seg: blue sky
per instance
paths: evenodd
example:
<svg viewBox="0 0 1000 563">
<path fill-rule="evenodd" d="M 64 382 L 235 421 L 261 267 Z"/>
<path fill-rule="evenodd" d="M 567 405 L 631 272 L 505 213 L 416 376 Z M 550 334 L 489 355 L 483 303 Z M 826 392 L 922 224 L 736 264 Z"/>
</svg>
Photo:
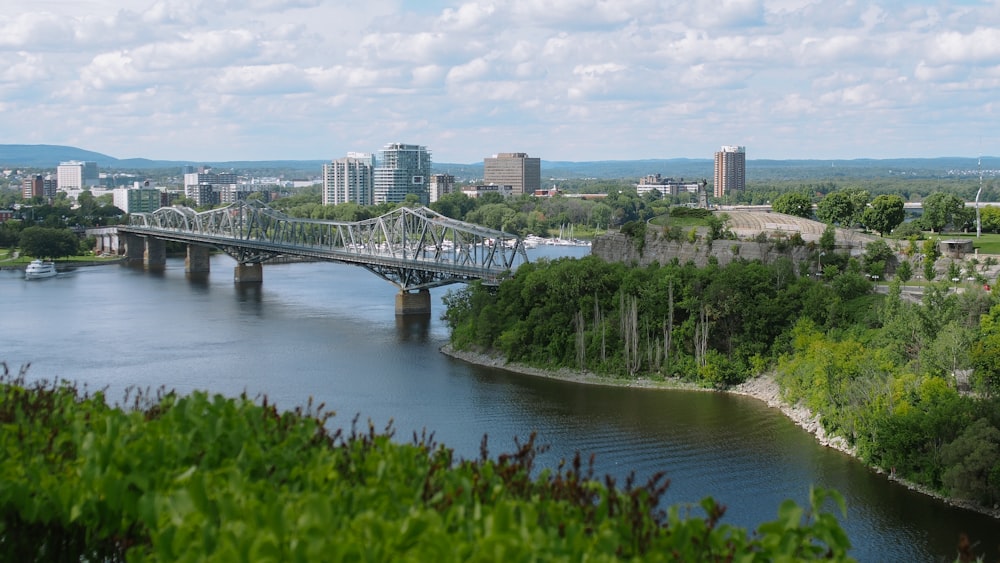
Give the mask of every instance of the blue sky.
<svg viewBox="0 0 1000 563">
<path fill-rule="evenodd" d="M 337 158 L 349 151 L 375 151 L 391 141 L 427 145 L 438 162 L 471 163 L 498 152 L 523 152 L 549 160 L 624 160 L 646 158 L 709 158 L 720 145 L 746 145 L 748 158 L 873 158 L 1000 155 L 1000 2 L 802 0 L 716 0 L 712 2 L 661 0 L 368 0 L 361 2 L 322 0 L 9 0 L 0 14 L 0 143 L 68 144 L 114 156 L 198 161 Z"/>
</svg>

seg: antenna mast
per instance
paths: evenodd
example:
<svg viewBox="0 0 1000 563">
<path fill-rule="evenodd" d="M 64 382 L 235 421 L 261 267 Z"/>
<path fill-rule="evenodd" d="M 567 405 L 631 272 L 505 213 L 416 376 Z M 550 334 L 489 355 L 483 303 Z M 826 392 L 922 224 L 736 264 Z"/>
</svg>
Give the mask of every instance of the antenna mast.
<svg viewBox="0 0 1000 563">
<path fill-rule="evenodd" d="M 979 200 L 983 187 L 983 174 L 981 160 L 981 153 L 978 160 L 979 176 L 979 188 L 976 195 L 975 205 L 976 209 L 976 234 L 977 238 L 981 237 L 981 222 L 980 213 Z"/>
</svg>

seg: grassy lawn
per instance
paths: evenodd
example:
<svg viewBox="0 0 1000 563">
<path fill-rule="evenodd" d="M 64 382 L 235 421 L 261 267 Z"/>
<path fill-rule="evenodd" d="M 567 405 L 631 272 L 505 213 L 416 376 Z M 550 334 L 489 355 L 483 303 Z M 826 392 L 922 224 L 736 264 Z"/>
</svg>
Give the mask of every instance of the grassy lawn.
<svg viewBox="0 0 1000 563">
<path fill-rule="evenodd" d="M 695 227 L 705 227 L 709 226 L 707 218 L 688 216 L 674 216 L 664 214 L 655 217 L 649 221 L 649 224 L 662 227 L 665 226 L 686 228 Z"/>
</svg>

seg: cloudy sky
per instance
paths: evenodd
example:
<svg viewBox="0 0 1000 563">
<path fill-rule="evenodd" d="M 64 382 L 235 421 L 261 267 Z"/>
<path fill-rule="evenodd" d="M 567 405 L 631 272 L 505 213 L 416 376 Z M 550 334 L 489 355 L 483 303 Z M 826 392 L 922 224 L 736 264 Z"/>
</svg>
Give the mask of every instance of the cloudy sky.
<svg viewBox="0 0 1000 563">
<path fill-rule="evenodd" d="M 376 151 L 390 141 L 426 145 L 437 162 L 471 163 L 498 152 L 523 152 L 549 160 L 627 160 L 645 158 L 709 158 L 720 145 L 746 145 L 748 158 L 871 158 L 1000 155 L 1000 1 L 912 0 L 6 0 L 0 16 L 0 143 L 71 145 L 115 156 L 198 161 L 337 158 L 349 151 Z"/>
</svg>

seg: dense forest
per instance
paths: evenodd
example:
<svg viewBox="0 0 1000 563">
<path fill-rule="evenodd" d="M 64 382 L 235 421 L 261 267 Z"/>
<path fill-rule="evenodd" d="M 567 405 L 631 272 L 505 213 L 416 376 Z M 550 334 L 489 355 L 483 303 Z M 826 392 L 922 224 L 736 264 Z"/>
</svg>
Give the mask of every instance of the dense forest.
<svg viewBox="0 0 1000 563">
<path fill-rule="evenodd" d="M 876 294 L 859 261 L 843 257 L 844 269 L 825 269 L 821 278 L 800 274 L 790 261 L 781 257 L 768 264 L 740 259 L 724 267 L 712 264 L 704 268 L 675 263 L 640 268 L 590 257 L 528 263 L 496 290 L 476 284 L 447 293 L 445 316 L 455 348 L 499 352 L 508 360 L 548 368 L 586 369 L 611 378 L 682 378 L 708 387 L 725 388 L 767 371 L 773 372 L 788 402 L 802 402 L 819 415 L 826 431 L 843 437 L 865 462 L 945 494 L 991 506 L 1000 500 L 1000 320 L 1000 299 L 976 286 L 959 292 L 944 282 L 927 284 L 921 303 L 904 299 L 897 281 L 892 283 L 888 295 Z"/>
</svg>

